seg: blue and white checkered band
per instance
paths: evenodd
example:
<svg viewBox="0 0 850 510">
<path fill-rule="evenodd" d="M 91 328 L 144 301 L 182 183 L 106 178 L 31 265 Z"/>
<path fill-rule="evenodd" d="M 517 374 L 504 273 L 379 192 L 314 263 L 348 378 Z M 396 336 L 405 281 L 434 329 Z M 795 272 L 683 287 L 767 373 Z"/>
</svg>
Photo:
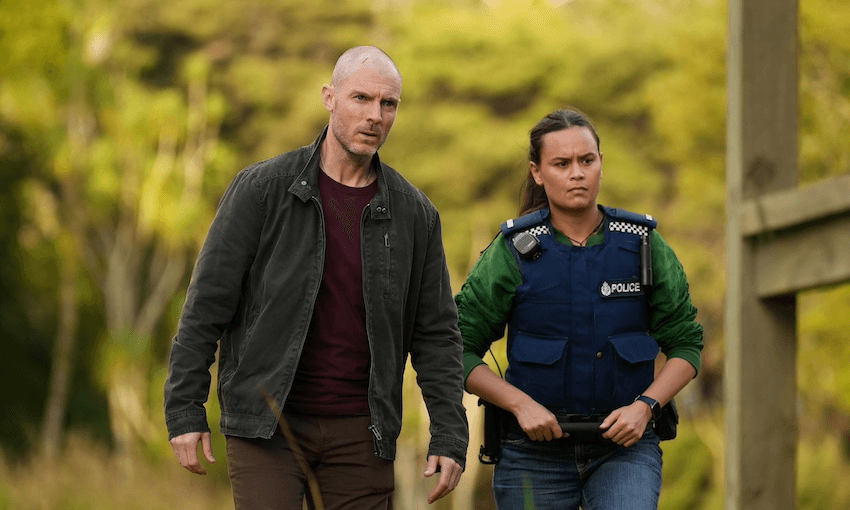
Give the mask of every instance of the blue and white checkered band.
<svg viewBox="0 0 850 510">
<path fill-rule="evenodd" d="M 544 234 L 549 234 L 550 230 L 549 232 L 548 226 L 544 225 L 539 225 L 525 231 L 535 236 L 538 236 Z"/>
<path fill-rule="evenodd" d="M 612 221 L 609 225 L 609 231 L 620 232 L 635 234 L 639 236 L 647 235 L 649 231 L 648 227 L 628 222 L 616 221 Z"/>
</svg>

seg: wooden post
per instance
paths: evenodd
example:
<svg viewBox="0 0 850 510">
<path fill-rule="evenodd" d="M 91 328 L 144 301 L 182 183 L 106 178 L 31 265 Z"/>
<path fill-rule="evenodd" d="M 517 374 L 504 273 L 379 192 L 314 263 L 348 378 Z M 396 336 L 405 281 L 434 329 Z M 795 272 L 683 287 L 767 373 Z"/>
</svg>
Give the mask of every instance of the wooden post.
<svg viewBox="0 0 850 510">
<path fill-rule="evenodd" d="M 726 508 L 730 510 L 781 510 L 795 508 L 797 422 L 796 409 L 796 293 L 782 294 L 766 299 L 759 296 L 758 285 L 760 238 L 744 233 L 742 222 L 744 203 L 765 194 L 795 188 L 797 184 L 798 77 L 797 72 L 797 0 L 729 0 L 727 148 L 727 244 L 726 360 L 725 372 L 727 451 L 726 480 Z"/>
</svg>

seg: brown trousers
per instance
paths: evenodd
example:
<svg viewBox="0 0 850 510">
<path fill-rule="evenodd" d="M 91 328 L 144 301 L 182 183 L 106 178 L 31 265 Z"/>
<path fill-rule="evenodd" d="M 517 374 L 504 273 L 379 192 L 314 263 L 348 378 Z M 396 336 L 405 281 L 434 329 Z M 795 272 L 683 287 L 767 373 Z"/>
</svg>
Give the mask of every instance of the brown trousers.
<svg viewBox="0 0 850 510">
<path fill-rule="evenodd" d="M 280 430 L 270 439 L 250 439 L 226 436 L 228 468 L 236 510 L 301 510 L 305 498 L 308 509 L 343 510 L 391 510 L 394 487 L 394 473 L 393 462 L 378 458 L 374 452 L 372 433 L 368 429 L 371 420 L 368 416 L 346 417 L 326 417 L 285 414 L 282 419 L 286 420 L 296 443 L 294 449 L 289 440 Z M 314 499 L 311 485 L 318 488 L 321 504 Z"/>
</svg>

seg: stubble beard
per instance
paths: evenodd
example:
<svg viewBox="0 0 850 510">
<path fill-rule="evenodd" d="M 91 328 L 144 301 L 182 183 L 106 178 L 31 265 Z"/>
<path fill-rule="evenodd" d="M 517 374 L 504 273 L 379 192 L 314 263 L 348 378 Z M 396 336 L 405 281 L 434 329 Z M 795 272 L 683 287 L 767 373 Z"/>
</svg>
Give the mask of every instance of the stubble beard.
<svg viewBox="0 0 850 510">
<path fill-rule="evenodd" d="M 363 162 L 370 160 L 377 152 L 379 148 L 383 145 L 383 140 L 374 146 L 364 143 L 357 143 L 353 141 L 346 141 L 336 137 L 337 141 L 343 149 L 353 160 Z"/>
</svg>

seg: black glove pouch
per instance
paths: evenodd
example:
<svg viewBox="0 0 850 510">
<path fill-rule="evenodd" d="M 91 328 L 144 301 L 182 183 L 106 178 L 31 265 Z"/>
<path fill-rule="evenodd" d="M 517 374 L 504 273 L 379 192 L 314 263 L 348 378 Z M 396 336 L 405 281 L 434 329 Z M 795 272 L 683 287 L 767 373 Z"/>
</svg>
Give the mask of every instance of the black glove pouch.
<svg viewBox="0 0 850 510">
<path fill-rule="evenodd" d="M 677 427 L 679 420 L 678 411 L 674 400 L 672 400 L 662 407 L 662 411 L 660 416 L 654 425 L 654 429 L 661 440 L 669 440 L 674 439 L 677 435 Z"/>
</svg>

